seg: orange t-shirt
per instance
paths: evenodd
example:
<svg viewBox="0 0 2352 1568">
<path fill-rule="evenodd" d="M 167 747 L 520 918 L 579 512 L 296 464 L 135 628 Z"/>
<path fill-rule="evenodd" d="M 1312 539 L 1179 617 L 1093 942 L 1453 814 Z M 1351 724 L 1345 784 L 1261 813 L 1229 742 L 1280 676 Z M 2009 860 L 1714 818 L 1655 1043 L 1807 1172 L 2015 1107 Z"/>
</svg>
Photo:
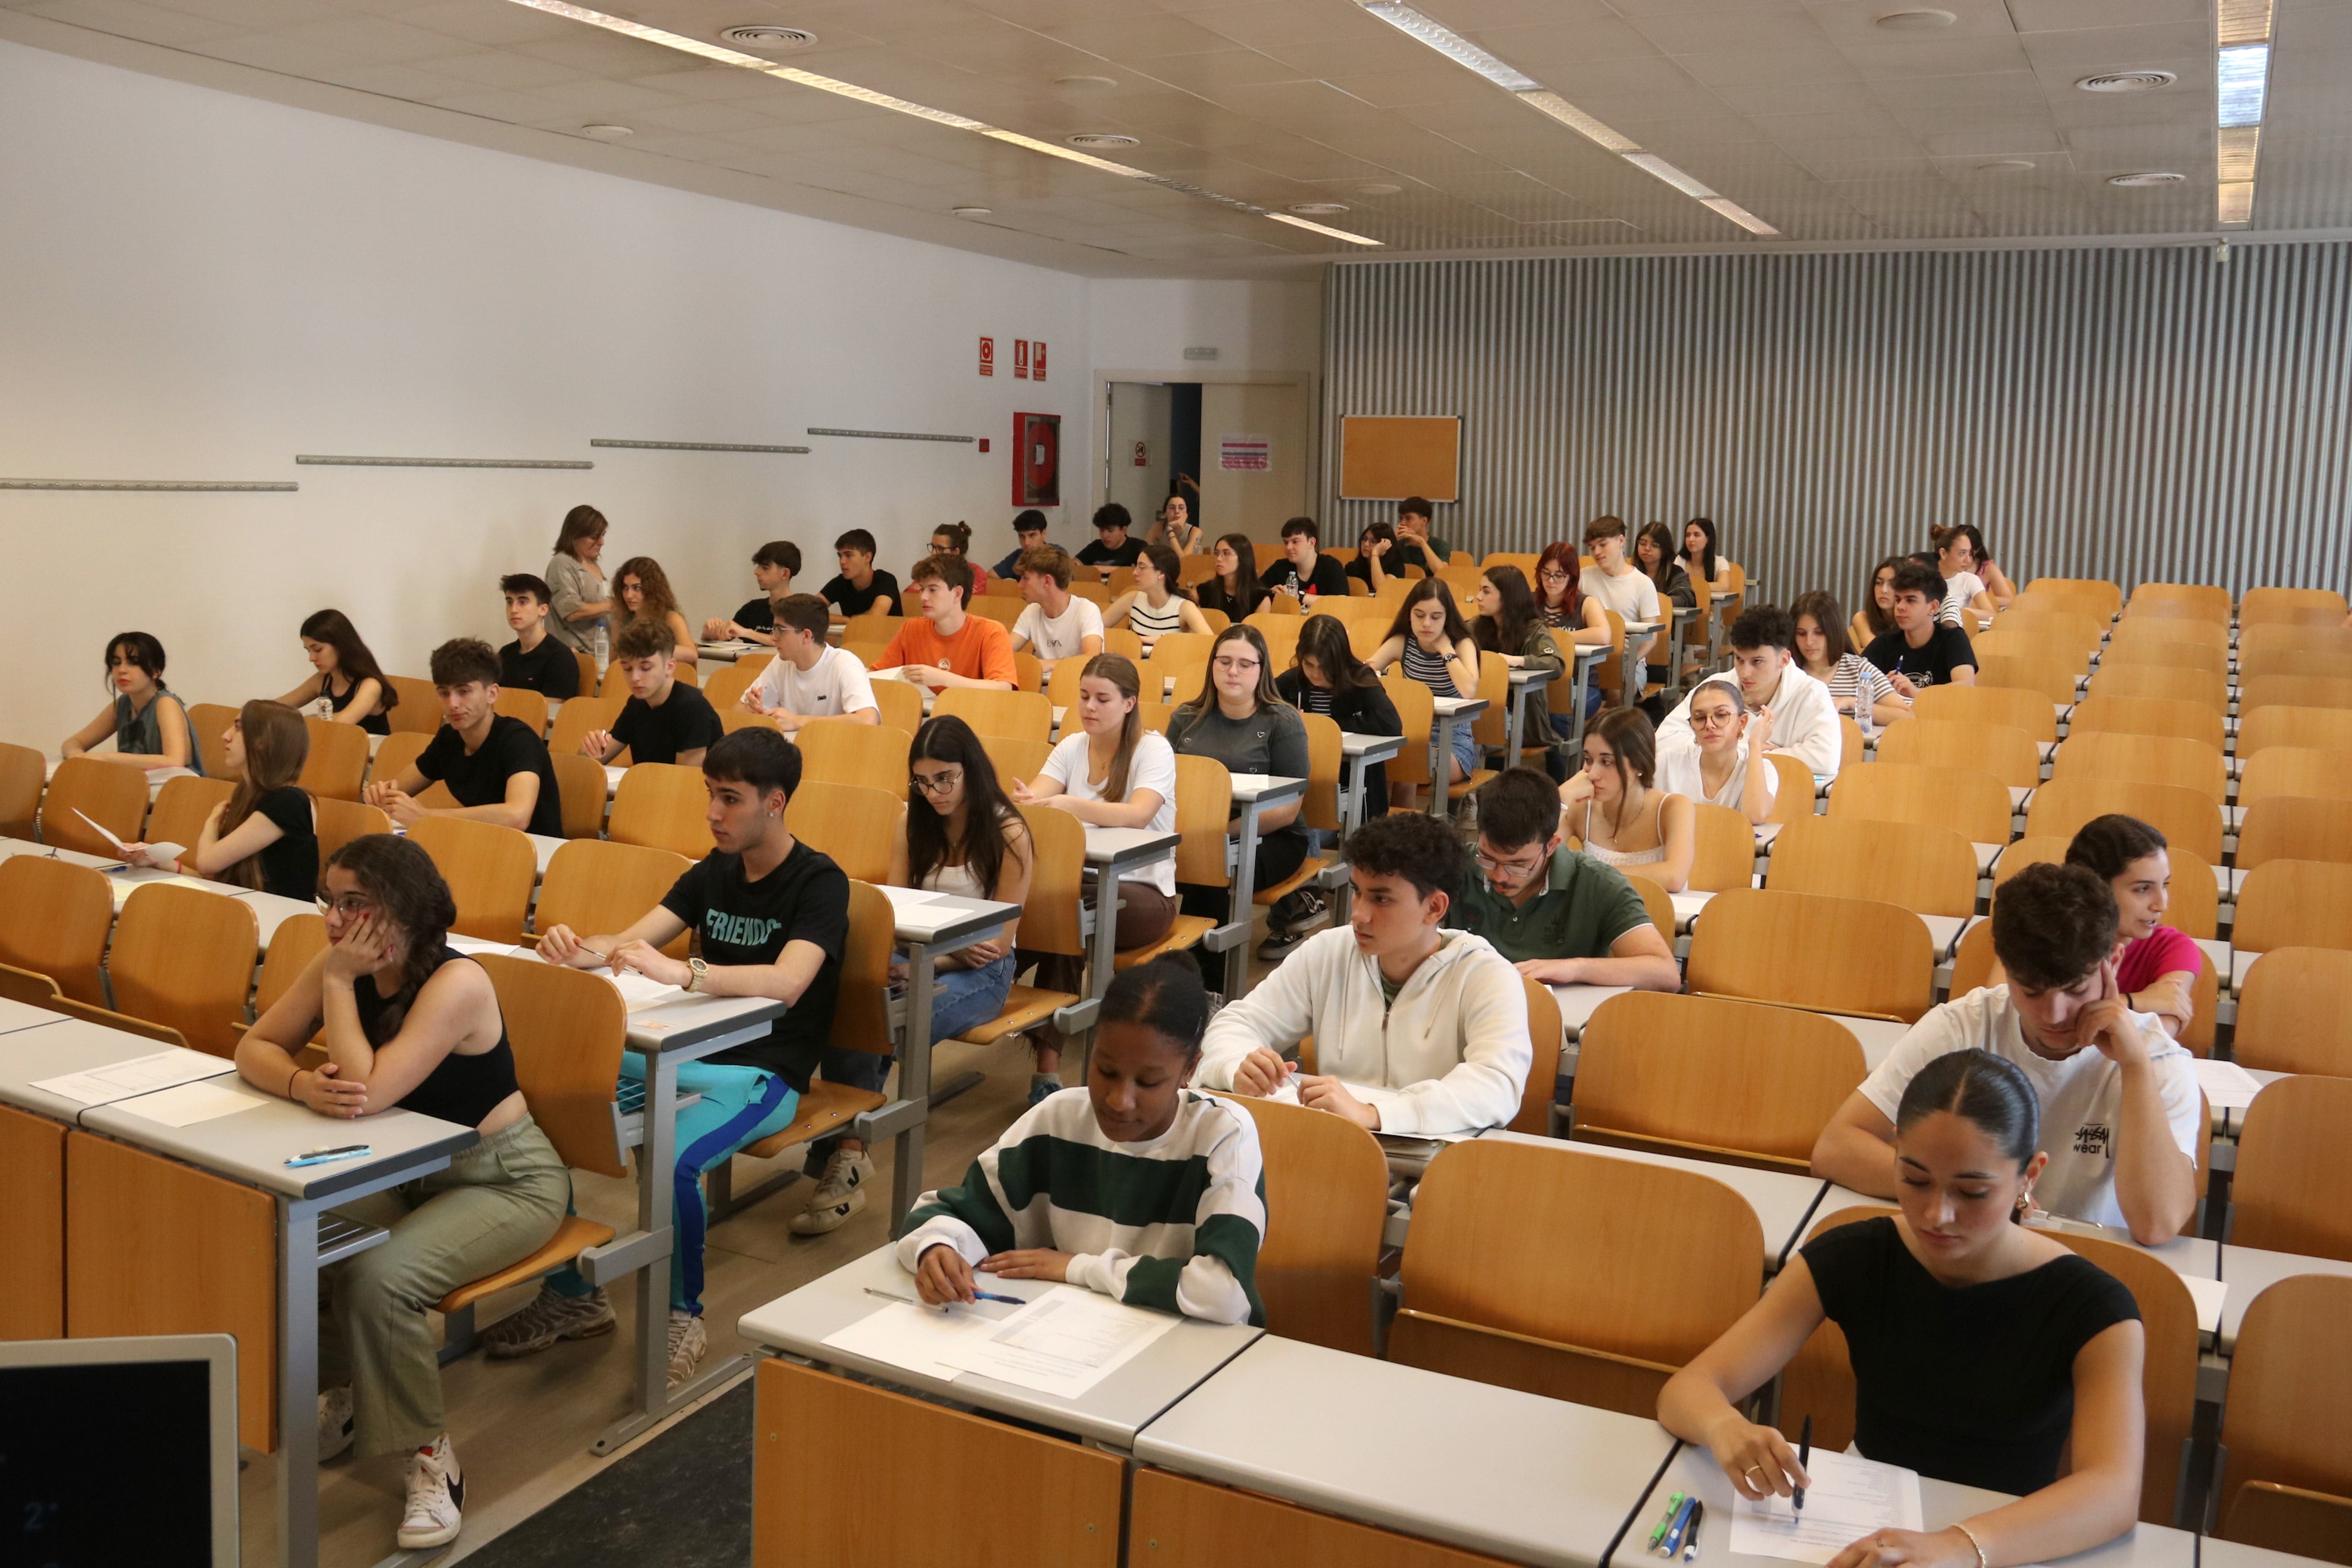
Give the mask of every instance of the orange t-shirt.
<svg viewBox="0 0 2352 1568">
<path fill-rule="evenodd" d="M 909 617 L 895 635 L 874 667 L 881 669 L 910 664 L 933 665 L 969 679 L 1015 683 L 1018 678 L 1008 631 L 1000 623 L 968 614 L 962 627 L 953 637 L 941 637 L 931 621 L 921 617 Z"/>
</svg>

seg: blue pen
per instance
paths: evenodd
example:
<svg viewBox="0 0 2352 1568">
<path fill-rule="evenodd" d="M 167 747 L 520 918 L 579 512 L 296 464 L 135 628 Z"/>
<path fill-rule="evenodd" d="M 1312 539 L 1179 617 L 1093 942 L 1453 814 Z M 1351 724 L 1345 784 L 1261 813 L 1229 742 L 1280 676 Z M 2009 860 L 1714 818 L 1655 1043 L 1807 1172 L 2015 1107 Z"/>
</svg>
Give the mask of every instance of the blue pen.
<svg viewBox="0 0 2352 1568">
<path fill-rule="evenodd" d="M 1698 1500 L 1694 1497 L 1686 1500 L 1669 1530 L 1664 1546 L 1664 1554 L 1670 1560 L 1679 1555 L 1685 1533 L 1690 1523 Z"/>
<path fill-rule="evenodd" d="M 307 1166 L 365 1155 L 371 1152 L 370 1144 L 353 1145 L 318 1149 L 286 1160 L 285 1164 L 290 1168 Z"/>
<path fill-rule="evenodd" d="M 975 1300 L 1021 1306 L 1025 1306 L 1030 1303 L 1022 1298 L 974 1289 Z"/>
</svg>

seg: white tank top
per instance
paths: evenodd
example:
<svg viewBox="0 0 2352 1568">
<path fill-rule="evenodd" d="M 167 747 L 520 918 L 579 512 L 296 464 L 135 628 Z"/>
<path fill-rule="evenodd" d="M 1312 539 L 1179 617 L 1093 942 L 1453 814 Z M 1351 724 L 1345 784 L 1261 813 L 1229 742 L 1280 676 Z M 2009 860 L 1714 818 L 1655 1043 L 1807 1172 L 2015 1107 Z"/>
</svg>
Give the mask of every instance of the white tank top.
<svg viewBox="0 0 2352 1568">
<path fill-rule="evenodd" d="M 1663 843 L 1645 851 L 1622 852 L 1599 846 L 1593 842 L 1590 833 L 1590 821 L 1592 803 L 1588 799 L 1583 825 L 1584 831 L 1579 833 L 1584 843 L 1584 852 L 1601 863 L 1619 868 L 1657 863 L 1664 859 L 1666 851 Z"/>
</svg>

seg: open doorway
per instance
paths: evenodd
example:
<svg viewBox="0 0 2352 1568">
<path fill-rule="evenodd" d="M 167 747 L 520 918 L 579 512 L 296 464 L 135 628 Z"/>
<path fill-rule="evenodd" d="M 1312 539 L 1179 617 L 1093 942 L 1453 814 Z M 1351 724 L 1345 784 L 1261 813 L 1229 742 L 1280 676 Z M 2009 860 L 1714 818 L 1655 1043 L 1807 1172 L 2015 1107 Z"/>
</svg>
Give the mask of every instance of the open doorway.
<svg viewBox="0 0 2352 1568">
<path fill-rule="evenodd" d="M 1294 384 L 1107 381 L 1107 431 L 1103 495 L 1127 507 L 1139 528 L 1148 528 L 1171 494 L 1183 494 L 1194 517 L 1212 535 L 1237 531 L 1271 541 L 1283 521 L 1306 510 L 1307 455 L 1304 389 Z"/>
</svg>

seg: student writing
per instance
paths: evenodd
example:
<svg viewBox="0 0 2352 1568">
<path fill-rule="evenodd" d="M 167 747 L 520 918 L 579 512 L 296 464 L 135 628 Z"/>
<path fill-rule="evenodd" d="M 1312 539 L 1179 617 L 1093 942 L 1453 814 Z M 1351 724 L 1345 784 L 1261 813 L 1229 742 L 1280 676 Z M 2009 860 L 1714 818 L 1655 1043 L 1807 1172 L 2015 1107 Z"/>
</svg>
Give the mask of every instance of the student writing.
<svg viewBox="0 0 2352 1568">
<path fill-rule="evenodd" d="M 320 716 L 337 722 L 356 724 L 369 734 L 389 734 L 388 711 L 398 703 L 397 693 L 384 677 L 376 659 L 349 619 L 341 611 L 331 608 L 316 612 L 301 623 L 299 638 L 315 673 L 278 700 L 299 711 L 320 704 Z"/>
</svg>

